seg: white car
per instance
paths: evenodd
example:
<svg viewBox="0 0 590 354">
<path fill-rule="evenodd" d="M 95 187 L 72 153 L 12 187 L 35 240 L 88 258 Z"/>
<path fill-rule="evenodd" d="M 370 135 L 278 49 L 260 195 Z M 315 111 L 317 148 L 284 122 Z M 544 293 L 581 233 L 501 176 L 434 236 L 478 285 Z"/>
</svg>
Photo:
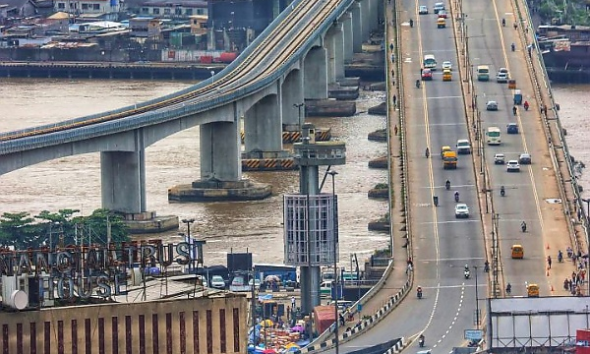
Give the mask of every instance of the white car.
<svg viewBox="0 0 590 354">
<path fill-rule="evenodd" d="M 428 14 L 429 13 L 428 8 L 427 6 L 419 6 L 419 13 L 420 15 L 424 14 Z"/>
<path fill-rule="evenodd" d="M 463 203 L 460 203 L 455 206 L 455 217 L 458 218 L 468 218 L 469 216 L 469 210 L 467 205 Z"/>
<path fill-rule="evenodd" d="M 488 101 L 486 104 L 486 110 L 489 111 L 497 111 L 498 109 L 498 103 L 495 101 Z"/>
<path fill-rule="evenodd" d="M 506 168 L 507 172 L 520 172 L 520 165 L 518 161 L 519 160 L 511 160 L 507 162 Z"/>
<path fill-rule="evenodd" d="M 442 67 L 443 71 L 446 70 L 452 70 L 452 63 L 449 61 L 445 61 L 442 63 Z"/>
<path fill-rule="evenodd" d="M 216 275 L 215 275 L 211 277 L 211 279 L 210 284 L 212 288 L 221 289 L 225 289 L 225 282 L 222 276 Z"/>
<path fill-rule="evenodd" d="M 505 163 L 505 155 L 500 153 L 494 155 L 494 164 L 499 164 L 501 165 Z"/>
<path fill-rule="evenodd" d="M 471 154 L 471 149 L 470 145 L 469 140 L 465 139 L 459 139 L 456 144 L 457 153 L 460 154 Z"/>
<path fill-rule="evenodd" d="M 496 78 L 497 83 L 504 83 L 508 82 L 508 74 L 506 73 L 498 72 Z"/>
</svg>

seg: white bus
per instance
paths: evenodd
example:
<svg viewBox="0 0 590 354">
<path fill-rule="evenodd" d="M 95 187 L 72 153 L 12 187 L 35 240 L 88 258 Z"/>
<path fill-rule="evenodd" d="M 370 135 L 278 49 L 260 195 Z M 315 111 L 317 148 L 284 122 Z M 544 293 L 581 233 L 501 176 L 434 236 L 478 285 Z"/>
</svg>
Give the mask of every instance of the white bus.
<svg viewBox="0 0 590 354">
<path fill-rule="evenodd" d="M 488 127 L 486 133 L 486 140 L 488 145 L 500 145 L 501 143 L 501 130 L 497 127 Z"/>
</svg>

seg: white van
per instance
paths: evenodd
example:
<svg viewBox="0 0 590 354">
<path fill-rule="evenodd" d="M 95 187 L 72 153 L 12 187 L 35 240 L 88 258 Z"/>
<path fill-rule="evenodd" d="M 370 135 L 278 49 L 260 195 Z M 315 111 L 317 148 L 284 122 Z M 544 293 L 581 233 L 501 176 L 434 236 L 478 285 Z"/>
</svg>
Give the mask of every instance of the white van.
<svg viewBox="0 0 590 354">
<path fill-rule="evenodd" d="M 423 68 L 427 68 L 432 70 L 436 70 L 437 63 L 434 55 L 430 54 L 424 56 L 423 64 Z"/>
<path fill-rule="evenodd" d="M 500 145 L 501 143 L 501 132 L 499 128 L 497 127 L 488 127 L 486 131 L 486 140 L 488 145 Z"/>
</svg>

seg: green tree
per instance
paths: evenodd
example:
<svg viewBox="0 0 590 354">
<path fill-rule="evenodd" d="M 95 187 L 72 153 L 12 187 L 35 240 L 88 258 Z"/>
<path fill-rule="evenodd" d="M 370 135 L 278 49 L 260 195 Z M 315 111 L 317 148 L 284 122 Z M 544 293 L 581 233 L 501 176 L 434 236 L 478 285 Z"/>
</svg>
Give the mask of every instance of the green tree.
<svg viewBox="0 0 590 354">
<path fill-rule="evenodd" d="M 56 213 L 52 213 L 46 210 L 39 213 L 35 218 L 43 220 L 40 224 L 42 225 L 46 235 L 45 240 L 47 245 L 52 244 L 53 246 L 62 245 L 75 244 L 75 224 L 72 219 L 74 214 L 81 211 L 77 209 L 61 209 Z"/>
<path fill-rule="evenodd" d="M 90 243 L 107 244 L 107 219 L 110 224 L 111 230 L 111 243 L 117 243 L 124 242 L 129 240 L 129 235 L 127 226 L 121 216 L 107 209 L 96 209 L 91 215 L 82 217 L 76 217 L 72 221 L 82 227 L 84 238 L 84 243 L 87 243 L 90 236 Z"/>
<path fill-rule="evenodd" d="M 34 223 L 35 219 L 29 216 L 31 214 L 24 212 L 19 213 L 5 213 L 0 216 L 0 245 L 5 246 L 11 246 L 16 249 L 37 248 L 41 245 L 43 238 L 42 233 L 42 227 L 38 224 Z"/>
</svg>

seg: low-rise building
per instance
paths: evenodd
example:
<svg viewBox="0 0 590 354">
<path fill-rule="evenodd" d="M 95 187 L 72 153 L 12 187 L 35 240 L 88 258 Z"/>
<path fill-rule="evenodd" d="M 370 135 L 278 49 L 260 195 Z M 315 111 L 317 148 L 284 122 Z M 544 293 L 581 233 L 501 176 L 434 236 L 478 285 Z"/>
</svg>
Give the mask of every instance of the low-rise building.
<svg viewBox="0 0 590 354">
<path fill-rule="evenodd" d="M 150 1 L 141 3 L 138 8 L 132 11 L 141 16 L 149 16 L 172 19 L 187 19 L 191 16 L 196 15 L 207 15 L 207 2 L 202 0 L 188 1 L 178 1 L 165 0 L 161 1 Z"/>
</svg>

